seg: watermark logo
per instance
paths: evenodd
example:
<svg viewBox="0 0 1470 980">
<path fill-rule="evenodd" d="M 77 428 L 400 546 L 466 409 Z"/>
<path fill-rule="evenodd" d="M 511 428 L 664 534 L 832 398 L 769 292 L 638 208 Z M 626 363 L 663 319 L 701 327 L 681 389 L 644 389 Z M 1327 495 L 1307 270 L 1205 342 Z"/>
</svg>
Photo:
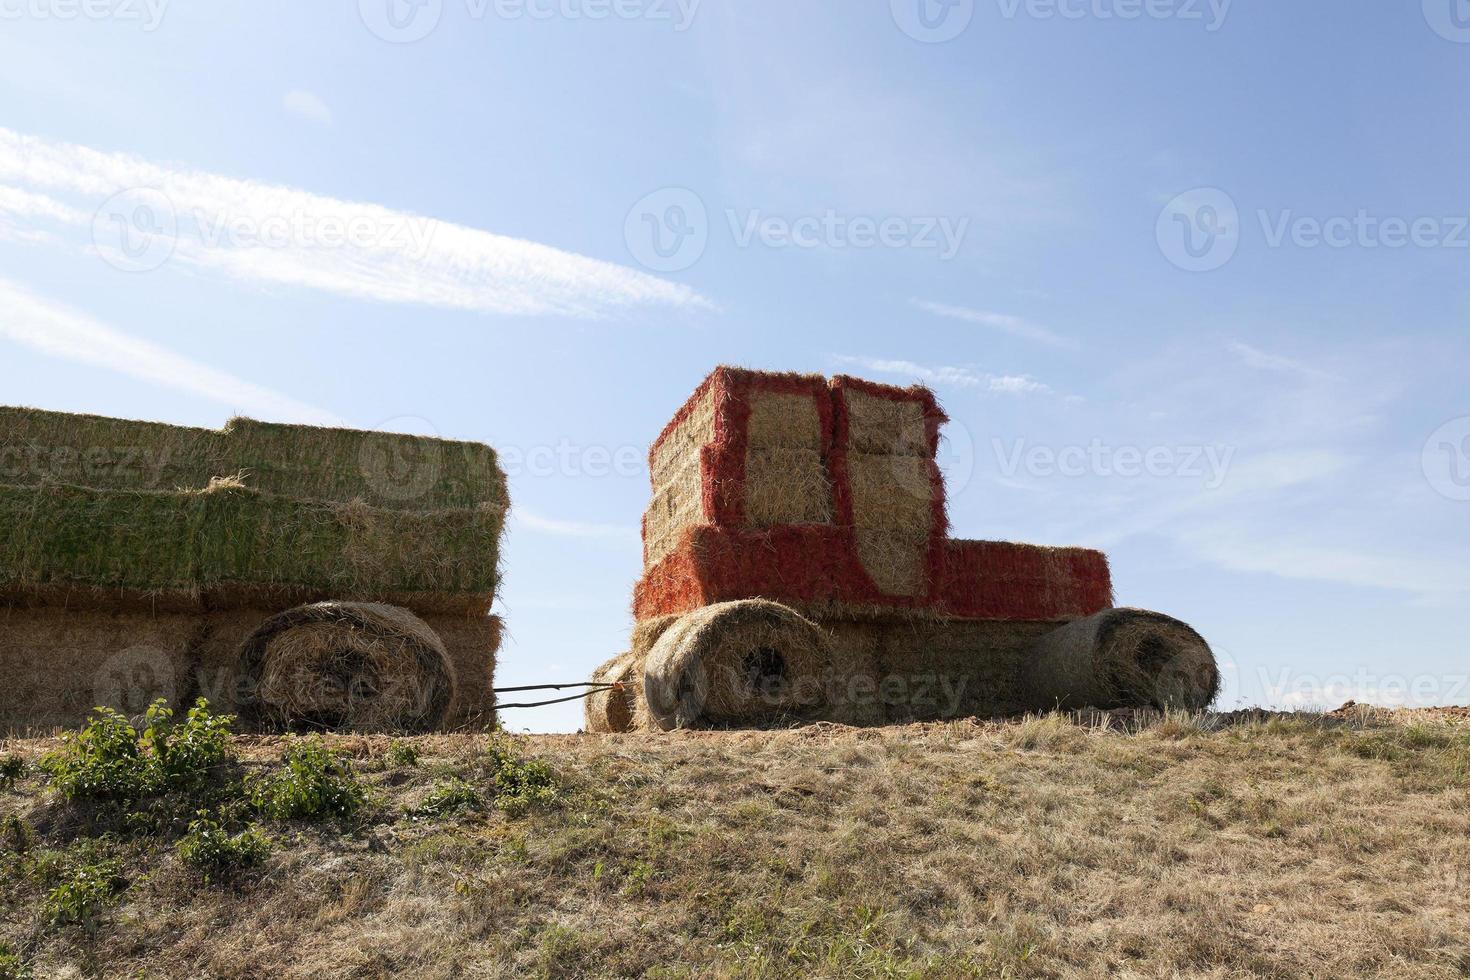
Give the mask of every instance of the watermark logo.
<svg viewBox="0 0 1470 980">
<path fill-rule="evenodd" d="M 1219 188 L 1198 188 L 1179 195 L 1165 205 L 1156 222 L 1156 240 L 1161 253 L 1178 268 L 1192 272 L 1205 272 L 1217 270 L 1229 263 L 1239 248 L 1241 232 L 1239 211 L 1233 199 Z"/>
<path fill-rule="evenodd" d="M 931 216 L 907 217 L 891 215 L 880 218 L 866 215 L 845 215 L 831 208 L 821 213 L 796 216 L 767 215 L 758 209 L 727 209 L 726 215 L 732 237 L 737 247 L 747 248 L 754 244 L 773 249 L 888 250 L 933 251 L 942 260 L 951 260 L 959 251 L 969 231 L 969 217 Z"/>
<path fill-rule="evenodd" d="M 1470 674 L 1380 674 L 1363 668 L 1329 675 L 1298 673 L 1286 667 L 1275 673 L 1267 668 L 1260 668 L 1257 677 L 1268 704 L 1294 710 L 1333 709 L 1349 701 L 1382 707 L 1430 707 L 1462 703 L 1470 693 Z"/>
<path fill-rule="evenodd" d="M 43 20 L 66 22 L 81 20 L 138 23 L 145 32 L 154 32 L 160 27 L 166 13 L 170 0 L 0 0 L 0 21 Z"/>
<path fill-rule="evenodd" d="M 131 188 L 110 197 L 94 215 L 92 231 L 93 242 L 99 254 L 112 266 L 126 272 L 146 272 L 156 270 L 169 261 L 178 245 L 179 221 L 173 202 L 161 191 L 149 188 Z"/>
<path fill-rule="evenodd" d="M 1060 447 L 1028 444 L 1025 439 L 1005 440 L 994 438 L 991 442 L 1000 473 L 1010 480 L 1022 474 L 1039 479 L 1063 478 L 1180 479 L 1198 482 L 1205 490 L 1217 490 L 1225 484 L 1236 450 L 1231 446 L 1112 446 L 1095 437 L 1089 444 Z"/>
<path fill-rule="evenodd" d="M 1011 21 L 1023 14 L 1030 19 L 1079 21 L 1085 20 L 1130 22 L 1145 19 L 1159 21 L 1168 20 L 1202 23 L 1208 33 L 1215 33 L 1223 27 L 1228 16 L 1233 0 L 997 0 L 1003 17 Z"/>
<path fill-rule="evenodd" d="M 1423 472 L 1431 487 L 1444 498 L 1457 501 L 1470 501 L 1470 415 L 1452 420 L 1436 430 L 1425 444 L 1422 457 Z"/>
<path fill-rule="evenodd" d="M 964 32 L 972 21 L 975 11 L 975 0 L 890 0 L 891 13 L 895 23 L 906 35 L 921 43 L 943 43 L 954 39 Z"/>
<path fill-rule="evenodd" d="M 439 482 L 443 469 L 443 448 L 439 442 L 417 437 L 398 434 L 404 431 L 435 432 L 434 426 L 426 420 L 415 417 L 398 417 L 385 422 L 364 438 L 359 451 L 359 469 L 366 483 L 377 496 L 388 501 L 403 502 L 421 499 L 430 493 Z"/>
<path fill-rule="evenodd" d="M 1256 209 L 1253 223 L 1259 226 L 1260 241 L 1267 249 L 1335 250 L 1470 249 L 1470 216 L 1440 215 L 1404 216 L 1378 213 L 1363 207 L 1351 213 L 1324 216 L 1300 214 L 1291 208 L 1275 210 Z M 1175 197 L 1160 213 L 1155 230 L 1160 251 L 1176 267 L 1196 273 L 1220 269 L 1234 257 L 1242 242 L 1244 228 L 1239 208 L 1232 197 L 1218 188 L 1200 188 Z"/>
<path fill-rule="evenodd" d="M 369 31 L 384 41 L 396 44 L 408 44 L 422 40 L 435 30 L 440 22 L 443 12 L 443 0 L 359 0 L 359 13 L 362 21 Z"/>
<path fill-rule="evenodd" d="M 154 701 L 161 699 L 172 704 L 177 693 L 174 661 L 165 651 L 141 644 L 123 651 L 109 658 L 94 675 L 94 705 L 111 708 L 131 717 L 143 714 Z"/>
<path fill-rule="evenodd" d="M 1457 43 L 1470 43 L 1470 0 L 1423 0 L 1423 13 L 1430 27 L 1439 35 L 1447 40 Z"/>
<path fill-rule="evenodd" d="M 644 267 L 656 272 L 667 273 L 688 270 L 701 259 L 708 244 L 709 232 L 708 214 L 703 200 L 692 191 L 685 188 L 672 187 L 658 190 L 646 196 L 636 203 L 626 216 L 624 234 L 630 254 Z"/>
</svg>

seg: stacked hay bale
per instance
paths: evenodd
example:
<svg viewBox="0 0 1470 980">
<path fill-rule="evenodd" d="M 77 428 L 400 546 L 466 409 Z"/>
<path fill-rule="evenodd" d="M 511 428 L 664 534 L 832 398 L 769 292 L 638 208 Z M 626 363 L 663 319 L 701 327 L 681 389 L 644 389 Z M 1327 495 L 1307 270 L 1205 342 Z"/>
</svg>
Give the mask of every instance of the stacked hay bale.
<svg viewBox="0 0 1470 980">
<path fill-rule="evenodd" d="M 239 694 L 239 647 L 262 620 L 292 606 L 327 601 L 392 604 L 422 615 L 442 635 L 458 691 L 452 716 L 459 721 L 483 713 L 502 625 L 488 614 L 499 584 L 499 549 L 508 505 L 504 477 L 490 447 L 392 434 L 274 425 L 238 419 L 218 431 L 0 407 L 0 666 L 29 674 L 47 660 L 57 625 L 41 611 L 66 610 L 69 651 L 86 620 L 98 642 L 81 645 L 91 660 L 124 648 L 137 624 L 129 617 L 179 615 L 177 637 L 158 650 L 160 687 L 185 702 L 195 693 Z M 68 724 L 80 717 L 76 705 L 93 700 L 94 672 L 77 667 L 19 696 L 0 698 L 0 725 Z"/>
<path fill-rule="evenodd" d="M 852 531 L 853 547 L 865 573 L 882 595 L 918 600 L 928 595 L 938 575 L 948 523 L 943 479 L 936 462 L 940 429 L 946 418 L 929 390 L 919 387 L 903 389 L 839 375 L 830 385 L 834 411 L 834 448 L 831 463 L 840 523 Z"/>
</svg>

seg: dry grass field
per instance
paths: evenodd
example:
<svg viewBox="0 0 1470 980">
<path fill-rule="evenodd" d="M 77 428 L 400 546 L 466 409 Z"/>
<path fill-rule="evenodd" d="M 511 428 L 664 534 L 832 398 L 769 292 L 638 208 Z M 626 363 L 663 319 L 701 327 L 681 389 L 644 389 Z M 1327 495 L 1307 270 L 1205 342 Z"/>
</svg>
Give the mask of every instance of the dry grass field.
<svg viewBox="0 0 1470 980">
<path fill-rule="evenodd" d="M 1122 718 L 1039 717 L 1015 723 L 960 723 L 863 730 L 823 725 L 788 731 L 663 735 L 327 739 L 366 791 L 348 817 L 292 818 L 278 805 L 213 802 L 228 833 L 247 820 L 267 842 L 237 868 L 208 865 L 188 843 L 184 796 L 121 808 L 68 800 L 36 763 L 57 741 L 13 741 L 0 746 L 0 977 L 292 978 L 455 977 L 1466 977 L 1470 965 L 1470 716 L 1447 712 Z M 233 737 L 226 779 L 248 788 L 281 773 L 283 739 Z"/>
</svg>

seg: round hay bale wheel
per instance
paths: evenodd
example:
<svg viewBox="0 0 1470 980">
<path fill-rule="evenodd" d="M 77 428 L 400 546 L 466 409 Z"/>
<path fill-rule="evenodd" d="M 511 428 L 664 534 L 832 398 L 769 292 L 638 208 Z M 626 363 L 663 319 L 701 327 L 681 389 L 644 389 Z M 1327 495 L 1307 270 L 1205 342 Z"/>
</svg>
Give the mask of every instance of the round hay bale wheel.
<svg viewBox="0 0 1470 980">
<path fill-rule="evenodd" d="M 638 672 L 638 656 L 631 651 L 619 655 L 598 668 L 591 677 L 592 683 L 623 683 L 627 685 L 623 690 L 612 689 L 596 691 L 585 699 L 585 728 L 588 733 L 617 733 L 633 731 L 635 709 L 633 683 Z"/>
<path fill-rule="evenodd" d="M 733 726 L 796 718 L 817 717 L 828 706 L 833 656 L 826 635 L 813 623 L 781 604 L 764 600 L 745 600 L 707 606 L 685 615 L 666 630 L 649 652 L 644 668 L 644 708 L 651 727 L 663 729 Z"/>
<path fill-rule="evenodd" d="M 293 608 L 266 621 L 243 643 L 240 656 L 241 670 L 248 686 L 243 713 L 248 721 L 267 729 L 422 732 L 437 729 L 448 709 L 456 688 L 451 661 L 435 631 L 408 610 L 380 604 L 327 602 Z"/>
<path fill-rule="evenodd" d="M 1153 708 L 1161 710 L 1204 711 L 1219 693 L 1220 675 L 1215 658 L 1207 642 L 1186 623 L 1158 613 L 1135 609 L 1113 609 L 1073 622 L 1041 637 L 1033 648 L 1028 678 L 1030 690 L 1041 705 L 1050 708 Z"/>
</svg>

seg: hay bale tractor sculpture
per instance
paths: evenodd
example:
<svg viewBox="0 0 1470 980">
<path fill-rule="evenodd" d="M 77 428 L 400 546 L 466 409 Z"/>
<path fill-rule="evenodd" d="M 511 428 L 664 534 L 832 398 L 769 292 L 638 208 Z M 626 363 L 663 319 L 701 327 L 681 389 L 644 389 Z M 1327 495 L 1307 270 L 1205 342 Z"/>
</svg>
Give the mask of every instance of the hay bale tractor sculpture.
<svg viewBox="0 0 1470 980">
<path fill-rule="evenodd" d="M 1106 555 L 1093 550 L 949 539 L 944 480 L 935 461 L 945 418 L 930 391 L 861 381 L 718 368 L 664 429 L 649 454 L 653 498 L 644 519 L 644 573 L 635 590 L 632 650 L 600 667 L 593 680 L 618 685 L 587 700 L 587 729 L 596 732 L 730 726 L 817 719 L 863 724 L 1009 714 L 1062 707 L 1204 709 L 1218 693 L 1219 675 L 1211 649 L 1190 626 L 1157 613 L 1115 607 Z"/>
<path fill-rule="evenodd" d="M 487 446 L 387 434 L 268 424 L 238 419 L 219 431 L 3 407 L 0 421 L 0 732 L 76 725 L 98 704 L 136 715 L 157 697 L 181 707 L 202 696 L 260 729 L 421 730 L 493 722 L 492 671 L 502 623 L 489 612 L 497 590 L 499 549 L 507 508 L 506 480 Z"/>
<path fill-rule="evenodd" d="M 0 407 L 0 733 L 78 725 L 97 704 L 136 714 L 158 697 L 180 708 L 202 696 L 254 728 L 419 731 L 495 724 L 493 669 L 503 624 L 492 614 L 508 500 L 505 478 L 489 446 L 406 436 L 235 420 L 219 431 Z M 1219 675 L 1209 646 L 1187 625 L 1156 613 L 1114 607 L 1107 559 L 1093 550 L 949 539 L 944 480 L 935 461 L 945 417 L 928 389 L 719 367 L 665 428 L 650 452 L 653 499 L 644 519 L 645 569 L 635 591 L 632 649 L 599 669 L 586 707 L 589 732 L 735 726 L 824 719 L 860 724 L 1008 714 L 1058 707 L 1206 707 L 1218 691 Z"/>
</svg>

